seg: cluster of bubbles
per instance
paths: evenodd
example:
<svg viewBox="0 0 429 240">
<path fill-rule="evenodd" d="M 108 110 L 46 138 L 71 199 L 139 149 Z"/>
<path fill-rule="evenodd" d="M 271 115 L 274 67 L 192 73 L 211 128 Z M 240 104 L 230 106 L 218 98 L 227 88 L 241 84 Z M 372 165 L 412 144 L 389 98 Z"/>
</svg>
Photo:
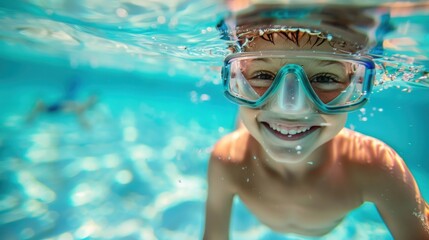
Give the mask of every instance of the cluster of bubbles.
<svg viewBox="0 0 429 240">
<path fill-rule="evenodd" d="M 378 70 L 377 71 L 377 76 L 375 86 L 381 86 L 387 83 L 397 83 L 404 82 L 410 85 L 429 86 L 429 72 L 425 66 L 416 62 L 413 57 L 402 55 L 394 55 L 390 56 L 385 56 L 381 58 L 377 58 L 376 61 Z M 392 87 L 392 84 L 388 85 Z"/>
</svg>

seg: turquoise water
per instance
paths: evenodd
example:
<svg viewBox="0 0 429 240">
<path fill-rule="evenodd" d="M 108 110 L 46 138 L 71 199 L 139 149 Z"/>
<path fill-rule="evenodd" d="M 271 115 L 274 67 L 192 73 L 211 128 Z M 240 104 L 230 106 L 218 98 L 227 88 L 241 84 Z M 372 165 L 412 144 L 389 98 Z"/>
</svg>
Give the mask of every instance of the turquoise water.
<svg viewBox="0 0 429 240">
<path fill-rule="evenodd" d="M 205 180 L 207 161 L 212 145 L 221 137 L 234 129 L 237 108 L 223 97 L 218 70 L 225 52 L 225 47 L 214 27 L 219 19 L 226 14 L 224 5 L 215 1 L 176 1 L 165 3 L 154 1 L 119 1 L 108 6 L 104 1 L 33 1 L 0 2 L 0 235 L 2 239 L 196 239 L 202 235 L 205 196 L 207 187 Z M 411 6 L 399 12 L 393 8 L 391 23 L 397 29 L 384 37 L 391 43 L 386 46 L 385 59 L 389 66 L 385 74 L 395 80 L 378 86 L 366 107 L 349 115 L 347 127 L 381 139 L 396 149 L 404 159 L 414 175 L 425 199 L 429 199 L 429 169 L 427 141 L 429 104 L 427 82 L 421 77 L 428 64 L 428 8 Z M 321 239 L 392 239 L 372 204 L 366 204 L 353 212 L 332 232 Z M 25 121 L 38 98 L 49 104 L 59 100 L 73 81 L 77 81 L 77 90 L 72 99 L 81 102 L 96 94 L 98 102 L 83 115 L 89 126 L 83 127 L 73 113 L 40 114 L 30 124 Z M 231 232 L 232 239 L 305 239 L 298 236 L 278 234 L 260 224 L 237 199 L 233 210 Z"/>
</svg>

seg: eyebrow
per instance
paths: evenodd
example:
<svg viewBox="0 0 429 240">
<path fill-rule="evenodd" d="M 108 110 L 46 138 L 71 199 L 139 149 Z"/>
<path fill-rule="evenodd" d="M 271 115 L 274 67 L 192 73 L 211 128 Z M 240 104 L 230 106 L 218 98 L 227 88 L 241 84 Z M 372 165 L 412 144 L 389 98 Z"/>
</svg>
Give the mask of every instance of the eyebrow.
<svg viewBox="0 0 429 240">
<path fill-rule="evenodd" d="M 345 65 L 338 61 L 332 60 L 313 60 L 318 62 L 315 64 L 317 64 L 323 67 L 331 65 L 339 65 L 343 67 L 345 67 Z M 257 62 L 272 63 L 272 62 L 271 58 L 259 58 L 255 59 L 251 59 L 248 61 L 252 63 Z M 288 60 L 287 58 L 285 63 L 290 64 Z"/>
</svg>

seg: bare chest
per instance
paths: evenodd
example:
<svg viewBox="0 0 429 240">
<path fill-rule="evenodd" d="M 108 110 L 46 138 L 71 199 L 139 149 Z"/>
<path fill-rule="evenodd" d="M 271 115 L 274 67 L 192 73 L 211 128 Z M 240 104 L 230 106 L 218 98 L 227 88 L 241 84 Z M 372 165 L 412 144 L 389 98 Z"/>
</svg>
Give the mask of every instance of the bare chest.
<svg viewBox="0 0 429 240">
<path fill-rule="evenodd" d="M 237 178 L 237 194 L 242 201 L 259 220 L 274 230 L 282 232 L 289 232 L 308 235 L 321 235 L 326 233 L 333 229 L 344 217 L 347 213 L 360 205 L 361 201 L 358 193 L 354 189 L 345 177 L 340 174 L 328 174 L 319 178 L 303 181 L 290 181 L 258 171 L 249 171 L 248 174 L 244 174 Z"/>
</svg>

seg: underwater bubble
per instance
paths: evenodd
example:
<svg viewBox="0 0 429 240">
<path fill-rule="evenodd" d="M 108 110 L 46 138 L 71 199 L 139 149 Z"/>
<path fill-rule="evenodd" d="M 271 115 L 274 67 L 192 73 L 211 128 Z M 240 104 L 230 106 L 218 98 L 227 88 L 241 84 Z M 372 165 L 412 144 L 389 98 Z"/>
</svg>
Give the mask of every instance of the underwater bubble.
<svg viewBox="0 0 429 240">
<path fill-rule="evenodd" d="M 219 133 L 222 133 L 226 130 L 222 127 L 219 127 L 218 130 Z"/>
<path fill-rule="evenodd" d="M 92 190 L 87 183 L 81 183 L 75 188 L 72 194 L 71 199 L 74 206 L 80 206 L 90 202 L 92 200 L 91 191 Z"/>
<path fill-rule="evenodd" d="M 137 140 L 138 136 L 138 132 L 137 128 L 136 128 L 132 126 L 128 126 L 130 127 L 125 127 L 123 131 L 123 140 L 127 142 L 135 142 Z"/>
<path fill-rule="evenodd" d="M 104 186 L 103 183 L 91 182 L 85 182 L 78 184 L 71 192 L 70 196 L 70 200 L 73 206 L 80 206 L 85 205 L 89 203 L 92 203 L 97 202 L 105 198 L 109 193 L 109 189 Z"/>
<path fill-rule="evenodd" d="M 81 169 L 87 171 L 95 171 L 99 169 L 98 159 L 94 157 L 88 156 L 86 157 L 84 157 L 80 160 L 81 164 Z"/>
<path fill-rule="evenodd" d="M 175 136 L 170 139 L 170 143 L 169 146 L 174 149 L 177 150 L 186 150 L 187 146 L 190 144 L 188 138 L 187 140 L 186 136 Z"/>
<path fill-rule="evenodd" d="M 95 233 L 100 231 L 103 228 L 100 226 L 92 220 L 89 220 L 75 232 L 75 236 L 78 238 L 83 239 L 91 237 L 91 235 L 95 234 Z"/>
<path fill-rule="evenodd" d="M 118 8 L 117 10 L 116 8 L 116 15 L 119 17 L 124 18 L 128 16 L 128 11 L 126 9 L 122 8 Z"/>
<path fill-rule="evenodd" d="M 166 23 L 166 20 L 165 16 L 158 16 L 157 21 L 159 24 L 163 24 Z"/>
<path fill-rule="evenodd" d="M 200 96 L 200 100 L 202 101 L 206 101 L 210 100 L 210 96 L 207 94 L 203 94 Z"/>
<path fill-rule="evenodd" d="M 149 159 L 155 156 L 155 152 L 152 147 L 142 144 L 135 147 L 133 147 L 130 151 L 130 155 L 133 160 L 142 160 Z"/>
<path fill-rule="evenodd" d="M 196 91 L 191 91 L 190 94 L 191 102 L 196 103 L 198 102 L 198 95 Z"/>
<path fill-rule="evenodd" d="M 116 174 L 115 178 L 118 183 L 122 184 L 126 184 L 130 183 L 133 179 L 133 176 L 130 171 L 126 170 L 122 170 Z"/>
<path fill-rule="evenodd" d="M 58 160 L 59 157 L 57 149 L 53 148 L 41 148 L 43 149 L 35 148 L 34 147 L 28 150 L 27 157 L 33 162 L 41 163 L 42 162 L 52 162 Z"/>
</svg>

